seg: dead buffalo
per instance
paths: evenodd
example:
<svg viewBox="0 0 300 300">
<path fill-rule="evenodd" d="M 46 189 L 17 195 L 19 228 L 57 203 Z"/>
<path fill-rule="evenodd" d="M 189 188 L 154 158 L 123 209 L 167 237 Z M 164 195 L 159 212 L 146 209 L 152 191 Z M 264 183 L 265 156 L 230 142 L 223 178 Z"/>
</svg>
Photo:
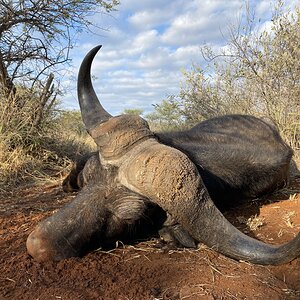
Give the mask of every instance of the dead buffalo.
<svg viewBox="0 0 300 300">
<path fill-rule="evenodd" d="M 292 149 L 281 139 L 275 127 L 253 116 L 232 115 L 219 117 L 205 121 L 186 131 L 155 134 L 151 132 L 146 121 L 139 116 L 123 115 L 112 117 L 101 105 L 92 87 L 90 70 L 93 59 L 100 47 L 99 45 L 87 54 L 81 65 L 78 78 L 78 94 L 82 117 L 87 130 L 98 146 L 98 151 L 85 159 L 77 169 L 73 170 L 65 184 L 76 185 L 82 188 L 75 199 L 63 208 L 40 223 L 27 239 L 27 247 L 29 254 L 39 261 L 56 260 L 82 255 L 95 240 L 100 244 L 120 237 L 136 227 L 142 227 L 142 220 L 148 220 L 147 225 L 160 226 L 158 219 L 162 218 L 163 229 L 182 245 L 193 246 L 195 241 L 199 241 L 231 258 L 259 264 L 283 264 L 295 258 L 300 254 L 300 234 L 287 244 L 277 246 L 269 245 L 249 237 L 238 230 L 224 217 L 219 208 L 227 204 L 232 205 L 238 200 L 255 198 L 281 187 L 286 183 L 289 164 L 292 156 Z"/>
</svg>

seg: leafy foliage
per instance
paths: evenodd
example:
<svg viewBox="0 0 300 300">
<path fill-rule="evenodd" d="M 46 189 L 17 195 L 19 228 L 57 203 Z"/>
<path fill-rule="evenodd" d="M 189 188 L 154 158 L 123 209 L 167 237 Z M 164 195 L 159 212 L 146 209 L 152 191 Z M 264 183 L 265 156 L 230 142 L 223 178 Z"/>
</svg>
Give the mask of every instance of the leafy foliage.
<svg viewBox="0 0 300 300">
<path fill-rule="evenodd" d="M 131 109 L 124 109 L 123 114 L 138 115 L 138 116 L 143 114 L 143 110 L 141 109 L 137 109 L 133 108 Z"/>
<path fill-rule="evenodd" d="M 60 66 L 64 66 L 69 60 L 69 49 L 75 44 L 73 36 L 78 32 L 95 25 L 90 21 L 90 17 L 100 10 L 110 12 L 118 4 L 118 0 L 99 1 L 84 1 L 80 0 L 72 1 L 12 1 L 0 0 L 0 83 L 1 95 L 9 101 L 3 107 L 16 106 L 21 109 L 29 103 L 24 103 L 23 98 L 18 96 L 20 86 L 23 92 L 27 88 L 26 94 L 31 93 L 31 97 L 35 99 L 36 105 L 32 108 L 34 113 L 30 120 L 36 129 L 40 128 L 43 122 L 43 118 L 47 116 L 49 110 L 54 109 L 60 92 L 59 77 L 55 78 L 54 74 L 60 74 Z"/>
<path fill-rule="evenodd" d="M 57 71 L 58 65 L 63 64 L 69 60 L 68 54 L 70 47 L 73 46 L 74 34 L 95 25 L 90 20 L 91 16 L 102 9 L 106 12 L 110 12 L 119 2 L 116 0 L 100 1 L 102 0 L 88 1 L 79 0 L 73 1 L 64 1 L 60 0 L 52 1 L 12 1 L 0 0 L 0 83 L 10 91 L 12 83 L 17 79 L 21 79 L 30 83 L 30 85 L 34 85 L 39 78 L 44 76 L 48 77 L 51 69 Z"/>
<path fill-rule="evenodd" d="M 295 150 L 300 149 L 300 28 L 300 8 L 296 9 L 293 13 L 289 12 L 284 13 L 279 4 L 273 16 L 271 30 L 266 30 L 262 32 L 257 31 L 256 21 L 248 8 L 246 25 L 230 26 L 230 40 L 220 53 L 215 53 L 208 45 L 201 50 L 208 63 L 205 69 L 194 65 L 191 71 L 184 71 L 185 81 L 178 96 L 171 97 L 167 104 L 164 102 L 156 107 L 157 118 L 169 119 L 169 115 L 178 114 L 183 118 L 186 124 L 191 125 L 208 118 L 224 114 L 238 113 L 254 115 L 267 118 L 277 125 L 282 134 Z M 172 112 L 165 113 L 164 108 L 168 104 Z"/>
<path fill-rule="evenodd" d="M 174 101 L 174 97 L 172 95 L 167 99 L 163 100 L 161 104 L 157 105 L 154 105 L 155 111 L 146 115 L 145 117 L 149 123 L 152 130 L 155 131 L 161 131 L 163 130 L 170 131 L 178 129 L 184 127 L 184 121 L 181 114 L 181 110 L 177 101 Z"/>
</svg>

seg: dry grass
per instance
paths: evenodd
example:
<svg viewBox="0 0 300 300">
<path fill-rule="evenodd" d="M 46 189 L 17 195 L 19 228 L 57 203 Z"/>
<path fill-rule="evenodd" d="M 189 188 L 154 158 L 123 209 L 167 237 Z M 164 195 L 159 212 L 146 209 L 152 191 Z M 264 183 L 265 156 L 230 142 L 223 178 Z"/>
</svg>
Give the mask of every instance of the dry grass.
<svg viewBox="0 0 300 300">
<path fill-rule="evenodd" d="M 37 95 L 29 89 L 23 86 L 17 86 L 15 94 L 11 94 L 8 98 L 0 88 L 0 189 L 7 191 L 18 185 L 26 183 L 40 183 L 57 181 L 61 179 L 66 169 L 70 166 L 71 162 L 78 155 L 93 149 L 92 141 L 87 134 L 81 121 L 81 117 L 79 112 L 64 112 L 56 110 L 56 104 L 52 104 L 44 107 L 42 122 L 36 123 L 38 104 Z"/>
<path fill-rule="evenodd" d="M 262 217 L 256 215 L 252 217 L 247 220 L 246 224 L 249 228 L 251 231 L 255 231 L 266 224 L 265 221 L 266 220 Z"/>
<path fill-rule="evenodd" d="M 293 228 L 294 228 L 294 224 L 293 223 L 292 218 L 295 214 L 295 211 L 290 211 L 286 213 L 283 217 L 284 222 L 288 227 Z"/>
<path fill-rule="evenodd" d="M 94 150 L 95 146 L 93 140 L 87 135 L 76 135 L 76 133 L 68 131 L 60 130 L 48 132 L 43 136 L 36 138 L 34 148 L 32 144 L 26 145 L 21 143 L 11 146 L 12 135 L 0 135 L 0 190 L 7 191 L 21 184 L 35 184 L 56 183 L 61 180 L 67 173 L 76 157 L 83 153 Z"/>
</svg>

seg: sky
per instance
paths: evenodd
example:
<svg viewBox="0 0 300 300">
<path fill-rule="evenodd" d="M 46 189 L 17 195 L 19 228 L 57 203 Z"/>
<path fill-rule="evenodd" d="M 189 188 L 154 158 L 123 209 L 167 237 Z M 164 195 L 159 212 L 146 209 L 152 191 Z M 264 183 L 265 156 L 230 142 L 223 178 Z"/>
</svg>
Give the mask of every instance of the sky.
<svg viewBox="0 0 300 300">
<path fill-rule="evenodd" d="M 104 45 L 93 61 L 92 71 L 94 88 L 104 108 L 113 115 L 118 115 L 126 109 L 142 109 L 145 115 L 153 110 L 153 105 L 159 103 L 170 95 L 178 94 L 183 79 L 182 70 L 190 70 L 193 64 L 204 66 L 206 63 L 201 54 L 200 48 L 209 44 L 216 52 L 226 45 L 228 38 L 228 25 L 237 25 L 244 15 L 245 1 L 241 0 L 140 0 L 121 0 L 118 10 L 109 14 L 98 14 L 93 17 L 92 22 L 97 25 L 91 32 L 82 32 L 76 36 L 76 44 L 70 53 L 72 64 L 63 79 L 63 85 L 66 91 L 62 98 L 62 107 L 68 109 L 78 109 L 76 86 L 76 78 L 81 61 L 87 52 L 96 45 Z M 259 27 L 269 29 L 275 0 L 250 1 L 250 5 L 255 12 Z M 285 6 L 292 9 L 298 4 L 297 0 L 285 0 Z"/>
</svg>

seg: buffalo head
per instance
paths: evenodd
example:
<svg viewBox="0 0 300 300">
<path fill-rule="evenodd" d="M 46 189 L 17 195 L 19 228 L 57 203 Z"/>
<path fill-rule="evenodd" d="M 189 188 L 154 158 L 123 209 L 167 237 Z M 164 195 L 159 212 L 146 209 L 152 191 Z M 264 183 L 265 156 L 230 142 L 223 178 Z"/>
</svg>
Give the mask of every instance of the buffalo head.
<svg viewBox="0 0 300 300">
<path fill-rule="evenodd" d="M 300 252 L 300 235 L 288 243 L 280 246 L 271 246 L 247 236 L 242 233 L 230 223 L 217 208 L 211 198 L 194 163 L 182 152 L 172 147 L 161 144 L 150 130 L 146 121 L 139 116 L 125 115 L 113 117 L 101 105 L 94 91 L 91 80 L 90 71 L 92 61 L 100 46 L 91 50 L 86 56 L 81 66 L 78 78 L 78 95 L 83 120 L 87 130 L 97 144 L 99 155 L 94 158 L 92 175 L 87 183 L 75 200 L 52 216 L 41 222 L 28 238 L 27 243 L 28 252 L 36 259 L 40 261 L 49 260 L 57 260 L 80 254 L 92 240 L 103 240 L 113 238 L 124 231 L 131 224 L 138 221 L 143 214 L 152 205 L 157 205 L 170 215 L 196 240 L 201 242 L 231 258 L 248 261 L 260 264 L 279 264 L 287 262 L 298 256 Z"/>
</svg>

